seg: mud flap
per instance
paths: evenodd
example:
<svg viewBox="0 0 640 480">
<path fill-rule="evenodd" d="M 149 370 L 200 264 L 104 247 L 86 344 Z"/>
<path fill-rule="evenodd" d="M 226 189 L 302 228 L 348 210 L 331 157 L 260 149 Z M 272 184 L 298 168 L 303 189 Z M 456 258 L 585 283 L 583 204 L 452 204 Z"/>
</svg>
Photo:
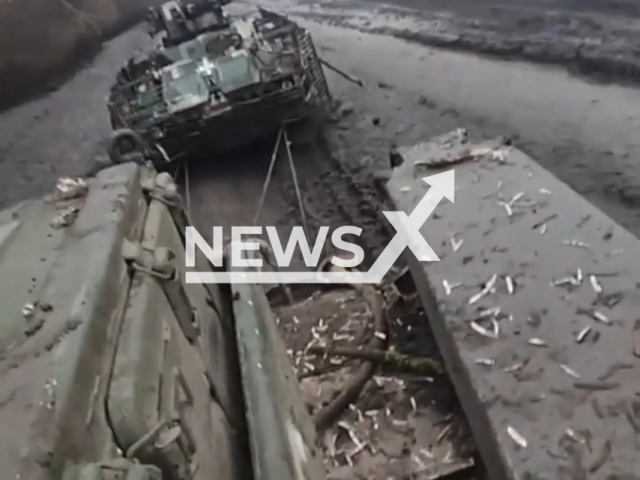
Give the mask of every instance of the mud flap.
<svg viewBox="0 0 640 480">
<path fill-rule="evenodd" d="M 637 381 L 640 363 L 634 356 L 634 328 L 640 303 L 637 287 L 640 283 L 640 244 L 637 239 L 515 148 L 493 144 L 467 145 L 462 141 L 427 143 L 399 150 L 405 161 L 394 171 L 387 188 L 397 210 L 411 214 L 430 188 L 421 178 L 455 168 L 455 204 L 443 199 L 420 231 L 441 261 L 423 264 L 407 251 L 407 260 L 434 333 L 468 419 L 489 475 L 493 480 L 534 479 L 638 478 L 640 458 L 637 452 L 640 417 Z"/>
<path fill-rule="evenodd" d="M 232 284 L 235 300 L 233 306 L 248 422 L 254 475 L 255 480 L 326 480 L 326 475 L 321 454 L 316 447 L 316 434 L 310 416 L 306 410 L 297 380 L 263 289 L 258 285 Z"/>
</svg>

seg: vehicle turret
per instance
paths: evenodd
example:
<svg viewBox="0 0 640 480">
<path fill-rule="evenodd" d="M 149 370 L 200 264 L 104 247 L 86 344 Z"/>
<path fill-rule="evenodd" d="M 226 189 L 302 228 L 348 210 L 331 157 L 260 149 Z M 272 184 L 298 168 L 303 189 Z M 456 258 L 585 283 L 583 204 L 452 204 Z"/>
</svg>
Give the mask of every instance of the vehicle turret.
<svg viewBox="0 0 640 480">
<path fill-rule="evenodd" d="M 149 34 L 153 37 L 164 34 L 162 41 L 165 47 L 175 46 L 195 38 L 203 33 L 215 31 L 229 27 L 229 21 L 221 7 L 231 2 L 227 0 L 172 0 L 159 6 L 151 7 L 148 12 L 147 22 Z"/>
</svg>

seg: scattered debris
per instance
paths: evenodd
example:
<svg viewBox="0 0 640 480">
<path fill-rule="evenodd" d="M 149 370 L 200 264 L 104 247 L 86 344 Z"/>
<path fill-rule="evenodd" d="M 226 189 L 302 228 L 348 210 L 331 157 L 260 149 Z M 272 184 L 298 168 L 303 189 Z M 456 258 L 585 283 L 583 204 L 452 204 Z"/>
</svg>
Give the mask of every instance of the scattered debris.
<svg viewBox="0 0 640 480">
<path fill-rule="evenodd" d="M 59 179 L 55 190 L 54 201 L 69 200 L 85 196 L 88 191 L 88 185 L 82 178 L 74 178 L 64 177 Z"/>
<path fill-rule="evenodd" d="M 464 241 L 463 239 L 458 240 L 454 237 L 452 236 L 450 240 L 453 252 L 457 252 L 461 247 L 463 245 Z"/>
<path fill-rule="evenodd" d="M 586 445 L 586 441 L 583 437 L 578 435 L 573 429 L 569 428 L 565 430 L 565 434 L 568 438 L 577 443 L 582 445 Z"/>
<path fill-rule="evenodd" d="M 513 215 L 513 210 L 511 205 L 505 202 L 501 201 L 500 201 L 497 203 L 504 207 L 507 213 L 507 216 L 510 217 Z"/>
<path fill-rule="evenodd" d="M 587 326 L 580 331 L 576 337 L 576 343 L 582 343 L 586 338 L 591 331 L 593 327 Z"/>
<path fill-rule="evenodd" d="M 566 240 L 562 242 L 565 245 L 577 248 L 588 249 L 590 248 L 590 245 L 584 242 L 579 241 L 575 240 Z"/>
<path fill-rule="evenodd" d="M 621 385 L 616 382 L 574 382 L 574 387 L 577 389 L 593 391 L 599 391 L 612 390 L 617 388 Z"/>
<path fill-rule="evenodd" d="M 612 453 L 612 443 L 610 439 L 606 439 L 597 455 L 594 456 L 593 459 L 588 468 L 588 473 L 595 473 L 606 464 L 611 457 Z"/>
<path fill-rule="evenodd" d="M 349 102 L 343 101 L 344 102 L 340 102 L 340 104 L 336 112 L 339 118 L 345 118 L 352 114 L 354 111 L 354 106 L 353 104 Z"/>
<path fill-rule="evenodd" d="M 582 270 L 578 269 L 575 276 L 570 276 L 566 277 L 556 280 L 552 281 L 550 285 L 560 287 L 567 286 L 574 286 L 576 287 L 581 285 L 584 277 Z"/>
<path fill-rule="evenodd" d="M 403 306 L 399 315 L 390 311 L 391 304 L 387 305 L 389 332 L 374 325 L 372 297 L 365 301 L 359 290 L 346 288 L 329 291 L 293 305 L 284 305 L 277 313 L 279 324 L 309 407 L 317 422 L 321 412 L 341 398 L 359 376 L 363 365 L 371 364 L 377 371 L 341 411 L 338 420 L 321 426 L 326 465 L 331 478 L 347 480 L 359 475 L 376 480 L 401 477 L 402 472 L 413 472 L 435 478 L 470 467 L 473 463 L 468 454 L 459 452 L 460 446 L 472 441 L 467 427 L 459 424 L 461 417 L 430 418 L 433 410 L 426 403 L 423 383 L 433 384 L 435 378 L 444 378 L 444 368 L 438 359 L 395 350 L 402 343 L 392 343 L 388 348 L 371 346 L 371 340 L 398 342 L 398 332 L 411 333 L 417 313 L 406 314 Z M 444 289 L 457 287 L 447 282 Z M 460 443 L 462 437 L 470 439 Z M 374 465 L 376 474 L 370 473 Z"/>
<path fill-rule="evenodd" d="M 561 369 L 568 375 L 574 378 L 579 378 L 581 377 L 576 371 L 572 369 L 568 366 L 564 364 L 560 364 Z"/>
<path fill-rule="evenodd" d="M 522 448 L 527 448 L 528 444 L 527 440 L 516 430 L 513 427 L 509 426 L 507 428 L 507 432 L 514 442 Z"/>
<path fill-rule="evenodd" d="M 22 313 L 25 318 L 26 319 L 30 319 L 34 314 L 36 307 L 36 305 L 32 303 L 27 303 L 29 304 L 25 304 L 22 310 Z"/>
<path fill-rule="evenodd" d="M 434 108 L 436 107 L 436 103 L 431 100 L 425 95 L 420 95 L 418 99 L 418 103 L 423 106 L 430 108 Z"/>
<path fill-rule="evenodd" d="M 479 365 L 489 366 L 493 366 L 497 363 L 496 362 L 494 359 L 485 358 L 479 358 L 475 360 L 475 363 Z"/>
<path fill-rule="evenodd" d="M 589 317 L 596 321 L 605 325 L 611 325 L 612 321 L 604 314 L 594 309 L 578 308 L 577 311 L 578 314 L 584 315 Z"/>
<path fill-rule="evenodd" d="M 540 347 L 544 347 L 548 346 L 547 342 L 539 338 L 533 337 L 535 338 L 530 338 L 528 341 L 529 345 Z"/>
<path fill-rule="evenodd" d="M 519 362 L 507 367 L 502 370 L 507 373 L 512 373 L 520 370 L 525 366 L 525 362 Z"/>
<path fill-rule="evenodd" d="M 484 327 L 476 321 L 471 321 L 470 325 L 473 330 L 480 335 L 492 339 L 498 339 L 500 331 L 499 327 L 499 323 L 494 318 L 490 318 L 492 329 L 490 330 Z"/>
<path fill-rule="evenodd" d="M 603 290 L 597 279 L 598 278 L 594 275 L 590 275 L 589 277 L 591 285 L 596 294 L 599 294 L 603 292 Z"/>
<path fill-rule="evenodd" d="M 61 229 L 66 227 L 70 225 L 74 222 L 78 215 L 80 210 L 78 207 L 73 206 L 65 209 L 52 220 L 51 226 L 56 229 Z"/>
<path fill-rule="evenodd" d="M 506 275 L 504 279 L 506 284 L 507 290 L 510 295 L 513 295 L 515 291 L 515 286 L 513 280 L 510 276 Z"/>
<path fill-rule="evenodd" d="M 463 284 L 461 282 L 453 283 L 455 284 L 450 284 L 447 280 L 443 280 L 442 282 L 447 296 L 451 295 L 452 291 L 456 288 L 460 288 Z"/>
<path fill-rule="evenodd" d="M 473 305 L 486 296 L 494 291 L 495 286 L 498 277 L 495 273 L 486 283 L 483 289 L 478 293 L 472 296 L 468 301 L 469 305 Z"/>
</svg>

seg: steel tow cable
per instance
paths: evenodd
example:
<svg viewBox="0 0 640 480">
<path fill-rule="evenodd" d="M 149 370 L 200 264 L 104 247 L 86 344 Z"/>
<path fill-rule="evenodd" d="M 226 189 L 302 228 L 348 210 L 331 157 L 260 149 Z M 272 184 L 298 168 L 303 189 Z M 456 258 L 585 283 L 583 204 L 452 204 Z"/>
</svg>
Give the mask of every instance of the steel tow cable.
<svg viewBox="0 0 640 480">
<path fill-rule="evenodd" d="M 271 160 L 265 180 L 255 216 L 254 215 L 253 226 L 256 226 L 265 201 L 267 191 L 272 179 L 273 173 L 277 160 L 281 142 L 284 139 L 285 146 L 288 158 L 288 161 L 292 176 L 296 197 L 305 235 L 308 236 L 309 232 L 303 203 L 297 175 L 291 150 L 291 143 L 288 137 L 286 127 L 283 125 L 279 131 L 275 146 L 273 151 Z"/>
<path fill-rule="evenodd" d="M 286 128 L 283 126 L 283 134 L 291 172 L 294 184 L 295 191 L 304 231 L 308 239 L 309 232 L 306 220 L 306 215 L 299 186 L 298 179 L 290 147 L 291 143 L 289 140 Z"/>
<path fill-rule="evenodd" d="M 282 139 L 283 133 L 283 127 L 279 131 L 268 170 L 265 180 L 255 216 L 254 215 L 253 226 L 256 226 L 259 216 L 261 212 L 269 185 L 271 180 L 277 157 L 279 150 L 280 143 Z"/>
</svg>

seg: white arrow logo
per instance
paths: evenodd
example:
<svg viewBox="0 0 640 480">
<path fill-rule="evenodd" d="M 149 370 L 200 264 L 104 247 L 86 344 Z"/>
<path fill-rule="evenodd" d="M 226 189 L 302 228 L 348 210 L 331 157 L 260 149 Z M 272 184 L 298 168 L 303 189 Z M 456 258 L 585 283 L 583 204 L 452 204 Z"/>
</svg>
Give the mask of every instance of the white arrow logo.
<svg viewBox="0 0 640 480">
<path fill-rule="evenodd" d="M 297 272 L 232 271 L 214 272 L 186 272 L 186 283 L 248 283 L 271 284 L 318 283 L 356 283 L 377 284 L 382 280 L 405 249 L 409 248 L 419 261 L 439 261 L 440 259 L 419 231 L 444 197 L 454 203 L 455 184 L 454 169 L 442 173 L 422 178 L 431 187 L 409 215 L 401 211 L 387 211 L 383 213 L 395 229 L 397 233 L 372 266 L 367 272 Z"/>
<path fill-rule="evenodd" d="M 419 230 L 433 212 L 441 200 L 445 197 L 453 203 L 455 198 L 455 184 L 454 170 L 422 178 L 422 180 L 432 186 L 414 209 L 410 216 L 401 211 L 382 212 L 397 231 L 394 237 L 372 266 L 367 275 L 376 275 L 377 283 L 383 279 L 386 274 L 407 246 L 411 250 L 419 261 L 439 261 L 439 258 L 421 234 Z"/>
</svg>

